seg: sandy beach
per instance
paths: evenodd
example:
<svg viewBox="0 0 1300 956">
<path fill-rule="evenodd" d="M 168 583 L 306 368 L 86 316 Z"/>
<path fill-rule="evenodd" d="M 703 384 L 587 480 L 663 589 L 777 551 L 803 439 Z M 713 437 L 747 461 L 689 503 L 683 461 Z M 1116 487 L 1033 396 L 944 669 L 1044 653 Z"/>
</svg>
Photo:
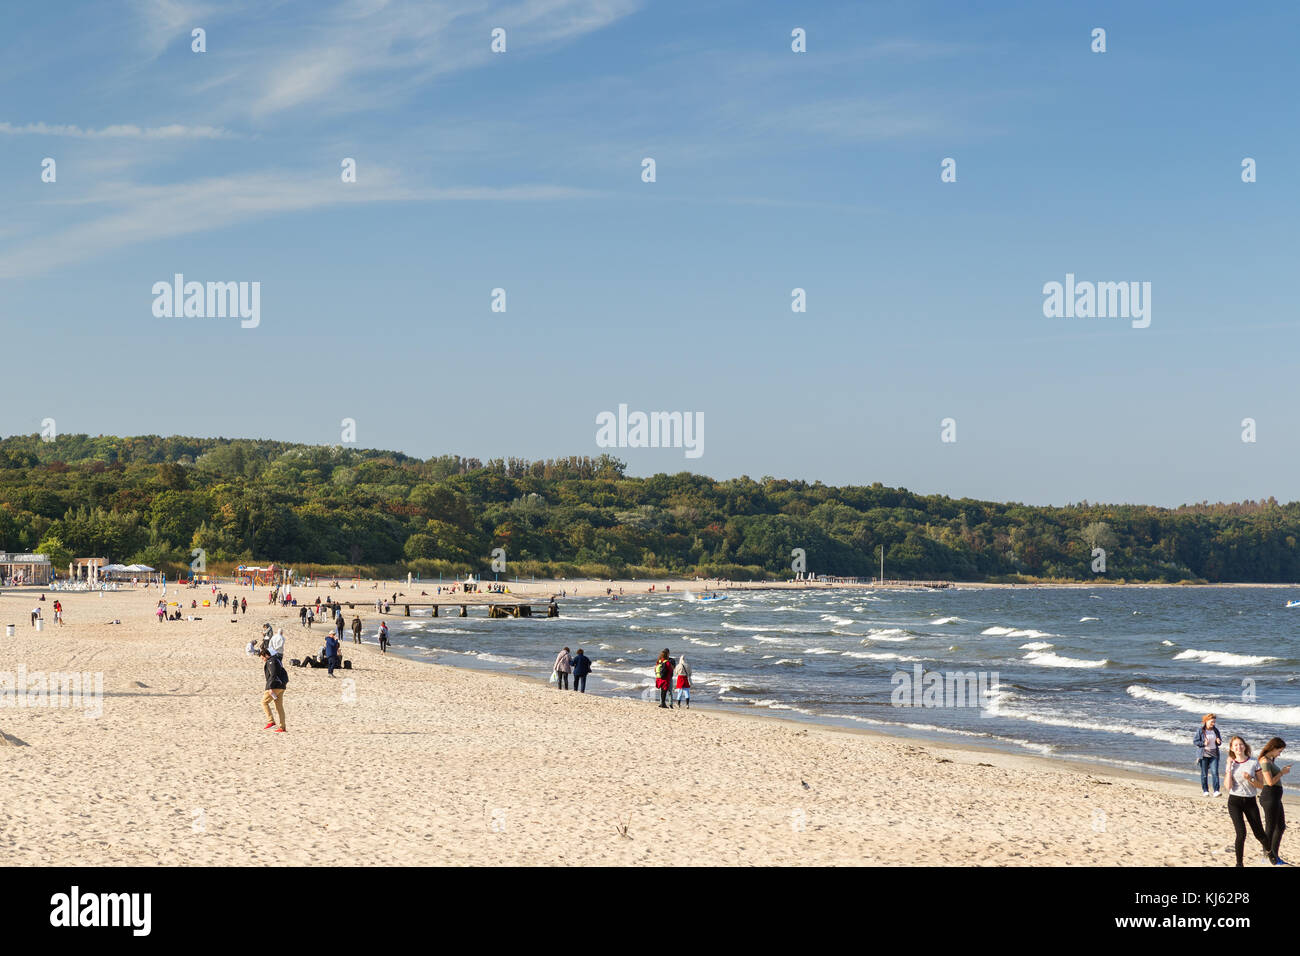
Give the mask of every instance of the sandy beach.
<svg viewBox="0 0 1300 956">
<path fill-rule="evenodd" d="M 74 708 L 1 706 L 0 846 L 9 865 L 715 865 L 1231 865 L 1232 829 L 1222 799 L 1202 799 L 1190 768 L 1185 782 L 1104 770 L 1069 762 L 956 747 L 702 708 L 666 711 L 639 701 L 560 692 L 544 682 L 427 664 L 345 642 L 351 671 L 289 669 L 286 734 L 263 731 L 261 665 L 243 651 L 265 620 L 284 625 L 288 659 L 316 652 L 326 629 L 302 630 L 295 609 L 268 608 L 265 590 L 227 589 L 250 602 L 247 617 L 201 608 L 202 621 L 156 622 L 157 588 L 101 594 L 46 592 L 42 633 L 28 623 L 39 592 L 8 590 L 0 598 L 0 624 L 16 624 L 15 637 L 1 637 L 0 671 L 102 673 L 102 714 L 90 717 Z M 368 639 L 377 626 L 373 590 L 297 589 L 298 598 L 356 600 Z M 67 625 L 52 622 L 54 598 L 63 601 Z M 169 589 L 186 603 L 205 592 Z"/>
</svg>

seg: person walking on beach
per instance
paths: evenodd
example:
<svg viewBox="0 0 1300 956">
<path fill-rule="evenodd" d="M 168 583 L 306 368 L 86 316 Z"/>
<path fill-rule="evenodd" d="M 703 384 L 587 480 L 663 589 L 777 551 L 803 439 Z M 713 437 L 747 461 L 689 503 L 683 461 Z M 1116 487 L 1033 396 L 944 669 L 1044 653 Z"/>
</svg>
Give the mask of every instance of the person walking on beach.
<svg viewBox="0 0 1300 956">
<path fill-rule="evenodd" d="M 571 660 L 571 666 L 573 678 L 573 691 L 585 693 L 587 677 L 592 668 L 591 661 L 584 653 L 583 649 L 579 647 Z"/>
<path fill-rule="evenodd" d="M 569 647 L 565 647 L 558 653 L 553 669 L 557 676 L 556 685 L 557 689 L 569 690 L 569 676 L 572 671 L 572 659 Z"/>
<path fill-rule="evenodd" d="M 328 667 L 327 676 L 333 677 L 335 668 L 339 666 L 340 646 L 338 639 L 332 632 L 325 640 L 325 656 L 328 663 Z"/>
<path fill-rule="evenodd" d="M 247 613 L 247 601 L 246 597 L 240 600 L 241 610 L 244 615 L 248 614 Z"/>
<path fill-rule="evenodd" d="M 56 599 L 53 604 L 54 618 L 55 622 L 61 626 L 63 625 L 62 606 L 60 601 Z"/>
<path fill-rule="evenodd" d="M 1262 826 L 1255 790 L 1265 784 L 1256 775 L 1259 768 L 1258 762 L 1252 758 L 1249 745 L 1240 736 L 1233 736 L 1230 740 L 1226 776 L 1229 783 L 1228 811 L 1236 833 L 1235 842 L 1236 866 L 1242 867 L 1246 834 L 1246 823 L 1249 822 L 1252 833 L 1264 849 L 1266 855 L 1270 852 L 1265 832 Z"/>
<path fill-rule="evenodd" d="M 288 676 L 277 657 L 273 656 L 267 650 L 262 650 L 259 655 L 264 664 L 265 690 L 262 700 L 262 706 L 268 722 L 263 729 L 276 728 L 276 732 L 286 732 L 283 702 L 283 695 L 287 685 Z M 273 703 L 279 722 L 278 728 L 271 710 Z"/>
<path fill-rule="evenodd" d="M 660 692 L 660 708 L 672 709 L 670 697 L 671 686 L 675 663 L 671 657 L 669 649 L 665 648 L 660 654 L 656 662 L 654 670 L 655 686 Z"/>
<path fill-rule="evenodd" d="M 676 702 L 679 707 L 684 706 L 689 710 L 690 700 L 690 680 L 691 672 L 684 653 L 673 670 L 676 696 Z"/>
<path fill-rule="evenodd" d="M 382 653 L 386 653 L 386 649 L 389 643 L 389 636 L 388 627 L 385 621 L 381 621 L 378 637 L 380 647 Z"/>
<path fill-rule="evenodd" d="M 1281 738 L 1273 737 L 1268 740 L 1261 749 L 1259 756 L 1259 776 L 1263 784 L 1258 799 L 1264 814 L 1266 843 L 1269 860 L 1274 866 L 1290 865 L 1280 857 L 1280 843 L 1286 827 L 1282 795 L 1283 791 L 1282 778 L 1291 769 L 1289 765 L 1279 771 L 1275 761 L 1287 745 Z"/>
<path fill-rule="evenodd" d="M 1216 726 L 1216 715 L 1211 713 L 1204 716 L 1201 727 L 1194 737 L 1194 743 L 1198 750 L 1198 765 L 1200 770 L 1201 784 L 1204 796 L 1211 796 L 1207 778 L 1213 778 L 1213 796 L 1220 797 L 1219 750 L 1221 743 L 1221 735 Z"/>
<path fill-rule="evenodd" d="M 362 643 L 361 637 L 362 629 L 362 623 L 359 615 L 356 615 L 352 623 L 352 628 L 354 643 L 358 644 Z"/>
<path fill-rule="evenodd" d="M 306 606 L 300 607 L 300 612 L 299 616 L 300 620 L 300 626 L 306 627 L 307 612 L 308 610 Z"/>
</svg>

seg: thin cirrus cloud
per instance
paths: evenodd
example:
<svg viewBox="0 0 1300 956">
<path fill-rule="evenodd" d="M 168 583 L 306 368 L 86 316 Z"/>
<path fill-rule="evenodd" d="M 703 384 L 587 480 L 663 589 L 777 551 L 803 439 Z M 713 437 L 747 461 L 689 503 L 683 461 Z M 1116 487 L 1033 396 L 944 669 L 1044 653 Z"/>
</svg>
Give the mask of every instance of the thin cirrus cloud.
<svg viewBox="0 0 1300 956">
<path fill-rule="evenodd" d="M 402 185 L 391 171 L 370 169 L 365 187 L 345 185 L 305 174 L 267 173 L 209 178 L 205 180 L 164 185 L 107 184 L 80 197 L 53 202 L 55 206 L 104 205 L 115 207 L 114 211 L 36 236 L 12 236 L 0 249 L 0 279 L 29 278 L 130 245 L 233 226 L 269 216 L 308 211 L 351 203 L 465 201 L 548 201 L 587 198 L 598 194 L 589 191 L 545 184 L 504 187 L 438 188 Z"/>
<path fill-rule="evenodd" d="M 0 122 L 0 135 L 34 135 L 64 137 L 84 139 L 132 139 L 155 140 L 182 139 L 220 139 L 234 137 L 230 131 L 210 126 L 192 126 L 177 124 L 155 127 L 142 127 L 130 124 L 119 124 L 96 129 L 67 124 L 49 124 L 41 122 L 18 125 L 7 122 Z"/>
</svg>

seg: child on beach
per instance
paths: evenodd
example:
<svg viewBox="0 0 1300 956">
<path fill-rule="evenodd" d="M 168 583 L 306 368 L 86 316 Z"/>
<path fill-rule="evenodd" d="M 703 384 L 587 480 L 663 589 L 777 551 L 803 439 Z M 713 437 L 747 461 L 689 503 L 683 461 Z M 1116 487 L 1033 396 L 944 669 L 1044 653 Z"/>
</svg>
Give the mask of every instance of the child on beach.
<svg viewBox="0 0 1300 956">
<path fill-rule="evenodd" d="M 1256 788 L 1264 786 L 1263 781 L 1256 776 L 1259 768 L 1258 762 L 1251 758 L 1251 749 L 1241 737 L 1233 736 L 1230 740 L 1226 776 L 1229 783 L 1228 811 L 1236 833 L 1235 842 L 1236 866 L 1242 867 L 1247 821 L 1250 825 L 1252 833 L 1264 848 L 1266 854 L 1271 852 L 1261 822 L 1260 813 L 1255 793 Z"/>
<path fill-rule="evenodd" d="M 1212 775 L 1214 796 L 1220 796 L 1219 770 L 1219 750 L 1221 743 L 1221 735 L 1216 726 L 1216 715 L 1211 713 L 1203 717 L 1202 724 L 1194 738 L 1194 744 L 1198 749 L 1198 764 L 1200 771 L 1203 795 L 1209 797 L 1210 793 L 1207 777 Z"/>
<path fill-rule="evenodd" d="M 1291 865 L 1280 858 L 1280 843 L 1286 827 L 1282 796 L 1282 777 L 1290 771 L 1290 766 L 1278 770 L 1275 760 L 1286 747 L 1285 741 L 1277 737 L 1270 738 L 1260 751 L 1258 775 L 1263 783 L 1258 799 L 1265 816 L 1265 834 L 1269 859 L 1272 865 Z"/>
</svg>

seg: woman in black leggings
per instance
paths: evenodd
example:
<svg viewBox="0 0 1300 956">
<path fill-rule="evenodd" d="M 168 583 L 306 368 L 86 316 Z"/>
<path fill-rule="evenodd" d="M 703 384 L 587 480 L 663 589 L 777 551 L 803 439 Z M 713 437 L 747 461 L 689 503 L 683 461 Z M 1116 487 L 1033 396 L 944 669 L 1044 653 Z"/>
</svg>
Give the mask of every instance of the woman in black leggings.
<svg viewBox="0 0 1300 956">
<path fill-rule="evenodd" d="M 1256 776 L 1259 766 L 1257 761 L 1251 758 L 1250 748 L 1242 738 L 1235 736 L 1230 741 L 1226 776 L 1229 788 L 1228 809 L 1236 834 L 1235 847 L 1237 867 L 1242 867 L 1247 821 L 1253 833 L 1267 855 L 1270 851 L 1265 832 L 1262 826 L 1255 790 L 1264 786 L 1264 781 Z"/>
<path fill-rule="evenodd" d="M 1286 747 L 1285 741 L 1275 736 L 1265 744 L 1260 752 L 1258 775 L 1264 784 L 1258 798 L 1265 817 L 1265 831 L 1269 860 L 1274 865 L 1288 865 L 1280 856 L 1280 843 L 1286 827 L 1282 796 L 1283 792 L 1282 778 L 1289 770 L 1291 766 L 1278 770 L 1275 760 Z"/>
</svg>

